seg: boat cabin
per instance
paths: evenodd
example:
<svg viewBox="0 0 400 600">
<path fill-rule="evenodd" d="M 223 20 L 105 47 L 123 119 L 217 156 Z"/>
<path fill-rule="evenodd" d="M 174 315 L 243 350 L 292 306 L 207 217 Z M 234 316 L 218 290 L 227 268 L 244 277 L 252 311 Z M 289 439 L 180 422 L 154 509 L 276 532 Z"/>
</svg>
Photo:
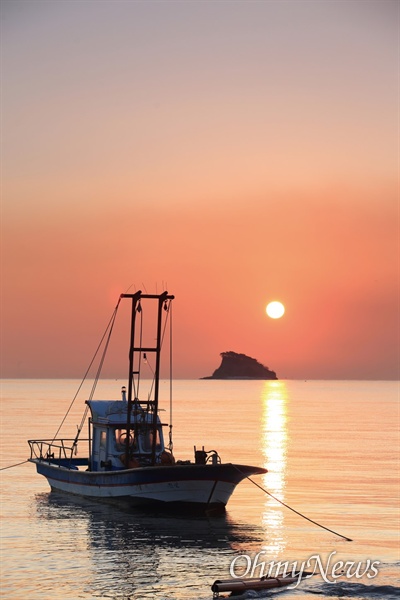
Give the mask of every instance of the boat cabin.
<svg viewBox="0 0 400 600">
<path fill-rule="evenodd" d="M 173 464 L 174 460 L 171 453 L 165 449 L 162 427 L 158 414 L 154 423 L 154 412 L 144 409 L 139 401 L 135 400 L 132 404 L 132 407 L 128 426 L 128 404 L 123 394 L 123 399 L 118 401 L 92 400 L 86 402 L 90 408 L 91 416 L 89 420 L 90 446 L 89 469 L 93 471 L 105 471 L 126 469 L 154 464 L 158 465 Z M 154 445 L 154 430 L 156 437 Z"/>
</svg>

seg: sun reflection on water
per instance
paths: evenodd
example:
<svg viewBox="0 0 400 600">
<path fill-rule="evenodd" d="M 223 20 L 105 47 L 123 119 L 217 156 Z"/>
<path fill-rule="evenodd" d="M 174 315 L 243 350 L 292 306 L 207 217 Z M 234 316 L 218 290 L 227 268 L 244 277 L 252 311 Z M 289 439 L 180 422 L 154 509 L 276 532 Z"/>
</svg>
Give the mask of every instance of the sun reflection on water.
<svg viewBox="0 0 400 600">
<path fill-rule="evenodd" d="M 262 449 L 264 457 L 264 466 L 269 470 L 263 479 L 264 487 L 281 501 L 285 501 L 286 469 L 288 436 L 287 429 L 287 413 L 288 391 L 285 383 L 281 381 L 270 381 L 265 383 L 262 393 L 263 413 L 262 429 L 263 433 L 262 444 Z M 281 506 L 270 496 L 266 495 L 263 523 L 267 536 L 266 548 L 276 555 L 285 548 L 285 538 L 283 534 L 284 516 Z"/>
</svg>

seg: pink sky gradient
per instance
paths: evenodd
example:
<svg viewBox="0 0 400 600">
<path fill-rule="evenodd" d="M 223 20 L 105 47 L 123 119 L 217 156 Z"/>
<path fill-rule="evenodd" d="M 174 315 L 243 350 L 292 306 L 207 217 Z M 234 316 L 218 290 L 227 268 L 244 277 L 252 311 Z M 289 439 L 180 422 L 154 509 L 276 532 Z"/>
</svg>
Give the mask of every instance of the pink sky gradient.
<svg viewBox="0 0 400 600">
<path fill-rule="evenodd" d="M 3 377 L 79 377 L 83 374 L 121 292 L 128 288 L 175 293 L 174 316 L 175 376 L 193 378 L 209 375 L 219 364 L 219 353 L 228 350 L 245 353 L 274 369 L 281 378 L 396 379 L 399 375 L 399 257 L 398 87 L 399 5 L 396 1 L 302 2 L 45 2 L 2 2 L 2 219 L 1 348 Z M 276 298 L 286 305 L 284 318 L 274 321 L 265 315 L 265 305 Z M 109 375 L 124 376 L 128 366 L 110 364 Z"/>
</svg>

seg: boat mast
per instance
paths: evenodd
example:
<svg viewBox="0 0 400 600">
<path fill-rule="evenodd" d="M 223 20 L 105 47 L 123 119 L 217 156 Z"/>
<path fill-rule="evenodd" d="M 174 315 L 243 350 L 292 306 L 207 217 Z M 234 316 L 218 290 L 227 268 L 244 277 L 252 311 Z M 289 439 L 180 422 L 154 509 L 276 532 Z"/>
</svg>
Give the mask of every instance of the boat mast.
<svg viewBox="0 0 400 600">
<path fill-rule="evenodd" d="M 157 430 L 158 403 L 159 389 L 160 365 L 161 343 L 161 338 L 162 334 L 161 330 L 162 324 L 162 311 L 164 303 L 168 296 L 168 292 L 165 292 L 158 297 L 157 329 L 157 335 L 155 352 L 156 352 L 155 382 L 154 391 L 154 406 L 152 430 L 153 434 L 152 439 L 152 453 L 151 464 L 154 465 L 156 461 L 156 452 Z"/>
<path fill-rule="evenodd" d="M 139 375 L 139 371 L 134 371 L 135 353 L 155 353 L 156 364 L 154 378 L 154 397 L 152 409 L 152 443 L 151 464 L 154 465 L 156 460 L 157 426 L 160 368 L 161 345 L 162 339 L 162 311 L 167 300 L 173 300 L 175 296 L 171 295 L 166 291 L 159 295 L 144 294 L 140 291 L 134 294 L 121 294 L 121 298 L 132 298 L 131 333 L 129 357 L 128 402 L 127 413 L 127 425 L 126 448 L 127 465 L 128 467 L 129 443 L 132 405 L 133 403 L 132 396 L 134 375 Z M 157 320 L 156 343 L 154 347 L 140 347 L 135 346 L 135 330 L 136 314 L 141 308 L 140 301 L 143 299 L 158 300 Z"/>
<path fill-rule="evenodd" d="M 129 354 L 129 366 L 128 389 L 127 423 L 126 431 L 125 452 L 125 457 L 126 467 L 130 466 L 129 465 L 130 434 L 130 430 L 132 405 L 132 395 L 134 374 L 134 370 L 135 338 L 135 330 L 136 314 L 141 297 L 141 290 L 134 294 L 121 294 L 121 298 L 132 298 L 131 325 L 131 330 Z"/>
</svg>

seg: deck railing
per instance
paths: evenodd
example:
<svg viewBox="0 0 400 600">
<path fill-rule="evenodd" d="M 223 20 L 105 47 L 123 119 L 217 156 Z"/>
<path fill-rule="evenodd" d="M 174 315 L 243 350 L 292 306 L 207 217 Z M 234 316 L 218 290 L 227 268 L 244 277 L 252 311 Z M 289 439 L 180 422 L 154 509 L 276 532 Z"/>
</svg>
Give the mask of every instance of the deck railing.
<svg viewBox="0 0 400 600">
<path fill-rule="evenodd" d="M 55 464 L 64 465 L 68 462 L 72 462 L 74 454 L 77 452 L 77 446 L 73 444 L 74 439 L 37 440 L 28 440 L 31 452 L 30 458 L 39 460 Z M 88 442 L 88 440 L 81 439 L 79 443 Z"/>
</svg>

